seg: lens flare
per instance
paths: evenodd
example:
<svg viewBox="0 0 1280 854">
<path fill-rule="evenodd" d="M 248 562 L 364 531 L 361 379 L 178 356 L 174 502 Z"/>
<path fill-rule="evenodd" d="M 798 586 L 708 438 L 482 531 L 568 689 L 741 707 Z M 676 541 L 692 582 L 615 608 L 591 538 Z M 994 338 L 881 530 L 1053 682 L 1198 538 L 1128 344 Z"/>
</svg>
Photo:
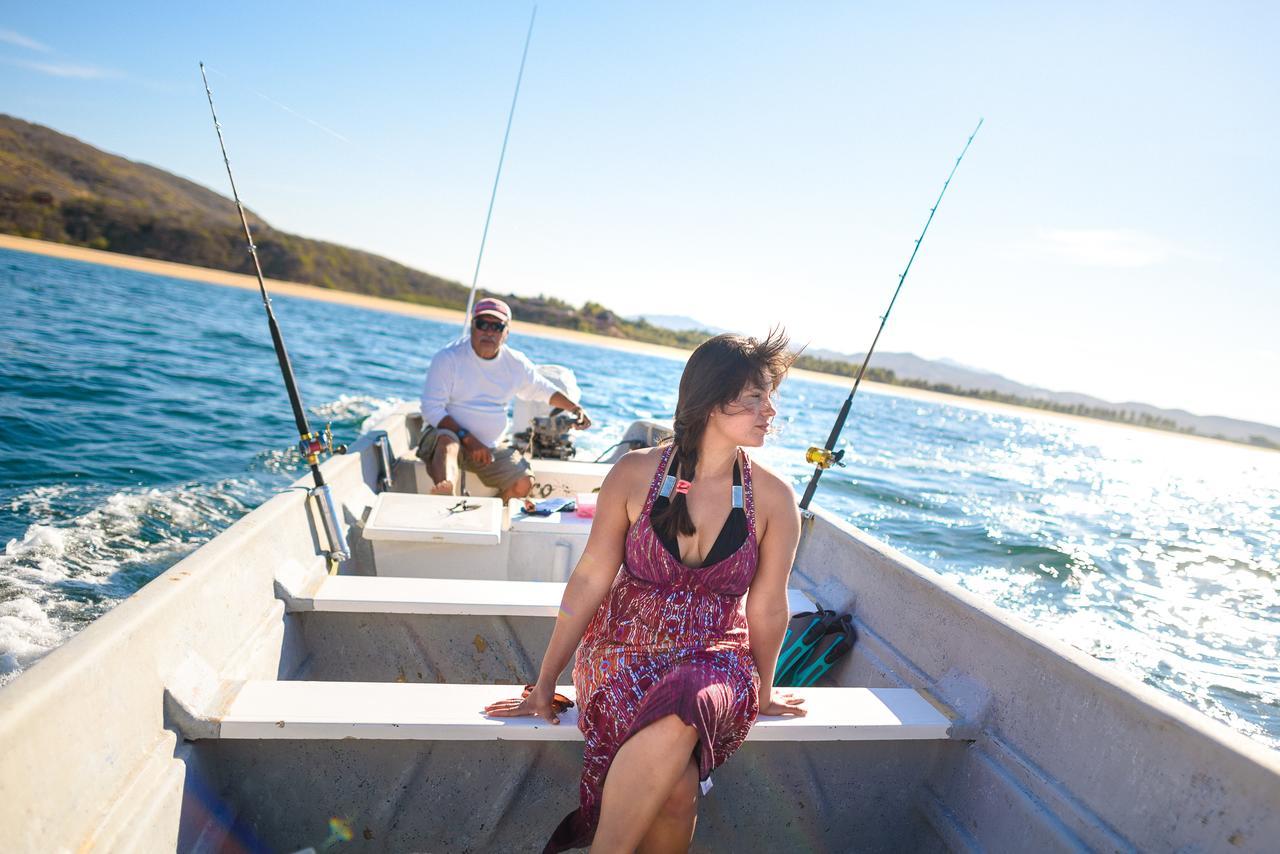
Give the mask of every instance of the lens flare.
<svg viewBox="0 0 1280 854">
<path fill-rule="evenodd" d="M 321 850 L 326 850 L 339 843 L 352 841 L 354 835 L 349 821 L 340 817 L 332 817 L 328 818 L 329 834 L 321 846 Z"/>
</svg>

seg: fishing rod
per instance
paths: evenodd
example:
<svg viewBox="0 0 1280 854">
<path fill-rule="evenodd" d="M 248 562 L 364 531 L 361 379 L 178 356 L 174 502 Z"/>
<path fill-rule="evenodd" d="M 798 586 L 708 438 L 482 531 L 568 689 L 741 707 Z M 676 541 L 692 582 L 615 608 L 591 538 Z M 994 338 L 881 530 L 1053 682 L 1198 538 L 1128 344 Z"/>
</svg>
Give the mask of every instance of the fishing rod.
<svg viewBox="0 0 1280 854">
<path fill-rule="evenodd" d="M 463 336 L 469 335 L 470 317 L 475 301 L 479 274 L 501 174 L 519 95 L 521 83 L 537 12 L 536 4 L 531 15 L 507 123 L 484 226 L 472 283 L 463 320 Z"/>
<path fill-rule="evenodd" d="M 274 313 L 244 207 L 239 196 L 207 77 L 205 66 L 201 61 L 200 69 L 212 117 L 236 206 L 253 263 L 274 347 L 300 437 L 298 445 L 301 454 L 310 467 L 315 486 L 308 492 L 321 503 L 321 514 L 330 543 L 329 557 L 332 571 L 334 564 L 349 559 L 350 551 L 340 521 L 332 493 L 320 469 L 319 458 L 321 453 L 334 451 L 331 431 L 326 427 L 323 436 L 310 428 L 284 341 Z"/>
<path fill-rule="evenodd" d="M 863 378 L 874 350 L 921 244 L 944 195 L 964 156 L 983 123 L 981 117 L 978 124 L 970 135 L 950 172 L 918 238 L 906 266 L 900 275 L 898 283 L 875 336 L 860 366 L 853 386 L 842 406 L 824 448 L 810 447 L 806 453 L 806 461 L 816 464 L 815 469 L 799 504 L 801 510 L 806 511 L 817 487 L 818 482 L 823 472 L 834 465 L 843 466 L 844 449 L 835 452 L 834 448 L 844 426 L 855 395 Z"/>
</svg>

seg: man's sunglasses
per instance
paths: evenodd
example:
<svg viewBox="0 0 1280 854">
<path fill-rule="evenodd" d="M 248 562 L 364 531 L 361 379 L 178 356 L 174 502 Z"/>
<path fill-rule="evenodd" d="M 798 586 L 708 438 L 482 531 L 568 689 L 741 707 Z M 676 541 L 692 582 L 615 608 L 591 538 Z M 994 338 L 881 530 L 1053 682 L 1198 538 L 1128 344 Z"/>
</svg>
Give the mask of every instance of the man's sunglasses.
<svg viewBox="0 0 1280 854">
<path fill-rule="evenodd" d="M 501 321 L 491 320 L 484 318 L 476 318 L 473 324 L 475 329 L 483 331 L 494 332 L 502 332 L 506 327 L 506 323 Z"/>
</svg>

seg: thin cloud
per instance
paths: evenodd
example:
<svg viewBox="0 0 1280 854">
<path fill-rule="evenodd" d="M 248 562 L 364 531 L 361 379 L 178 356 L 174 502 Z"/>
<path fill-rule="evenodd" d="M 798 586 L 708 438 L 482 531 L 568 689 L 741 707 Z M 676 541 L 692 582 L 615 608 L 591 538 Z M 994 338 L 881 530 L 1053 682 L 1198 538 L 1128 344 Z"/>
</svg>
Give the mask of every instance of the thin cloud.
<svg viewBox="0 0 1280 854">
<path fill-rule="evenodd" d="M 0 42 L 22 48 L 39 52 L 50 52 L 51 48 L 37 41 L 12 30 L 0 29 Z"/>
<path fill-rule="evenodd" d="M 96 66 L 66 62 L 41 62 L 21 60 L 11 60 L 12 64 L 40 73 L 55 77 L 77 79 L 97 79 L 118 78 L 123 76 L 121 72 Z"/>
<path fill-rule="evenodd" d="M 261 92 L 238 81 L 218 69 L 205 65 L 206 69 L 220 76 L 241 86 L 269 103 L 299 119 L 310 124 L 325 133 L 346 144 L 351 144 L 351 140 L 340 133 L 301 113 Z"/>
<path fill-rule="evenodd" d="M 1139 268 L 1156 266 L 1183 254 L 1177 247 L 1158 237 L 1135 230 L 1121 229 L 1042 229 L 1036 236 L 1033 247 L 1039 252 L 1081 266 L 1117 268 Z"/>
</svg>

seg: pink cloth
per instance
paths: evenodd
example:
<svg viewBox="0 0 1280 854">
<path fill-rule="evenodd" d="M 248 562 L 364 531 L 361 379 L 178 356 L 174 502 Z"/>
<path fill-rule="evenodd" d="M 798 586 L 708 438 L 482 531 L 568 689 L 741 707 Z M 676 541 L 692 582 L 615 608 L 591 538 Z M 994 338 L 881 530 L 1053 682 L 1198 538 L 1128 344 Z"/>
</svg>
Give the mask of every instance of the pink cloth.
<svg viewBox="0 0 1280 854">
<path fill-rule="evenodd" d="M 604 780 L 615 755 L 629 737 L 651 723 L 673 713 L 699 731 L 695 755 L 703 781 L 743 743 L 758 713 L 759 679 L 749 646 L 744 600 L 757 568 L 758 554 L 750 462 L 743 453 L 744 506 L 749 534 L 733 555 L 698 569 L 688 568 L 662 544 L 649 518 L 673 447 L 666 448 L 640 517 L 627 532 L 623 565 L 610 592 L 585 631 L 572 674 L 580 707 L 579 726 L 585 736 L 584 765 L 580 788 L 580 806 L 560 823 L 544 851 L 553 852 L 590 845 L 598 821 Z"/>
</svg>

